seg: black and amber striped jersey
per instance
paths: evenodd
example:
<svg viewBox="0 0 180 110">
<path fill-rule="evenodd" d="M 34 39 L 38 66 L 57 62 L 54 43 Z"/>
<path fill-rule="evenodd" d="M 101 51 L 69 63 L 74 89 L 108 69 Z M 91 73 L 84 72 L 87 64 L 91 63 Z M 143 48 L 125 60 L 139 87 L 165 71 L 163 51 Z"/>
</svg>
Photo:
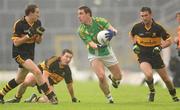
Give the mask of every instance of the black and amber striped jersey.
<svg viewBox="0 0 180 110">
<path fill-rule="evenodd" d="M 13 27 L 13 31 L 12 40 L 16 39 L 18 37 L 23 37 L 28 29 L 31 27 L 36 28 L 40 26 L 41 26 L 41 22 L 42 21 L 38 20 L 32 24 L 30 24 L 26 21 L 25 17 L 24 17 L 20 19 L 15 22 Z M 31 38 L 31 40 L 29 40 L 29 41 L 22 44 L 18 46 L 15 46 L 13 43 L 12 52 L 13 58 L 20 54 L 20 55 L 24 55 L 30 57 L 30 59 L 34 59 L 34 54 L 35 42 L 35 38 Z"/>
<path fill-rule="evenodd" d="M 42 62 L 38 65 L 41 70 L 44 70 L 49 72 L 49 77 L 53 82 L 53 84 L 57 84 L 58 83 L 62 80 L 64 79 L 66 83 L 67 84 L 72 82 L 72 75 L 71 70 L 69 66 L 70 65 L 66 65 L 62 66 L 61 64 L 60 57 L 54 56 Z"/>
<path fill-rule="evenodd" d="M 161 39 L 166 40 L 170 39 L 170 36 L 162 26 L 158 24 L 153 20 L 152 24 L 150 28 L 145 27 L 145 24 L 142 22 L 138 23 L 134 25 L 131 31 L 131 36 L 135 38 L 136 40 L 137 45 L 139 45 L 139 46 L 143 53 L 143 51 L 144 51 L 148 52 L 146 51 L 152 52 L 152 49 L 156 46 L 160 46 L 161 44 Z"/>
</svg>

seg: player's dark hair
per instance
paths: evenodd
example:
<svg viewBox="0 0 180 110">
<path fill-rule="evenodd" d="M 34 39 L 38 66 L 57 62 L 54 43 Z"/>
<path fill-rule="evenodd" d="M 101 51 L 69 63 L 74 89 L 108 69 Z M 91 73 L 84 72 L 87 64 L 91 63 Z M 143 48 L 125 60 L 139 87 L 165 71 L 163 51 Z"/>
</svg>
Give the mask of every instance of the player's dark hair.
<svg viewBox="0 0 180 110">
<path fill-rule="evenodd" d="M 68 53 L 73 55 L 73 52 L 69 49 L 65 49 L 62 51 L 62 55 L 65 55 L 63 54 Z"/>
<path fill-rule="evenodd" d="M 180 15 L 180 11 L 176 13 L 176 18 L 179 14 Z"/>
<path fill-rule="evenodd" d="M 38 8 L 38 6 L 34 4 L 30 4 L 32 5 L 28 5 L 25 10 L 25 14 L 27 17 L 30 13 L 34 13 L 36 8 Z"/>
<path fill-rule="evenodd" d="M 152 13 L 151 8 L 147 7 L 142 7 L 140 11 L 143 12 L 147 11 L 148 12 L 151 14 Z"/>
<path fill-rule="evenodd" d="M 87 14 L 88 12 L 92 18 L 92 12 L 90 8 L 86 6 L 82 6 L 78 8 L 80 9 L 78 10 L 85 10 L 83 11 Z"/>
</svg>

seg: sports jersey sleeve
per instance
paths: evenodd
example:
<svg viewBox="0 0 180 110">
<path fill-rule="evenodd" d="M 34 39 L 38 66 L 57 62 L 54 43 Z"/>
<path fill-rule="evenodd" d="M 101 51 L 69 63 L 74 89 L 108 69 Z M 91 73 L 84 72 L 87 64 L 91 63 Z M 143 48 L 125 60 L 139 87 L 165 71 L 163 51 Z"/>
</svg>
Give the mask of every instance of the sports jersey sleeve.
<svg viewBox="0 0 180 110">
<path fill-rule="evenodd" d="M 166 32 L 166 31 L 161 25 L 160 28 L 160 34 L 161 32 L 160 37 L 164 40 L 166 40 L 170 38 L 170 34 Z"/>
<path fill-rule="evenodd" d="M 97 17 L 96 16 L 95 20 L 99 25 L 102 29 L 108 29 L 110 25 L 110 24 L 105 18 Z"/>
<path fill-rule="evenodd" d="M 135 29 L 136 25 L 135 24 L 130 32 L 130 34 L 133 38 L 136 34 L 136 27 Z"/>
<path fill-rule="evenodd" d="M 37 24 L 38 26 L 42 26 L 40 19 L 39 21 L 38 19 Z"/>
<path fill-rule="evenodd" d="M 72 77 L 72 73 L 70 68 L 69 65 L 66 69 L 64 79 L 66 83 L 67 84 L 72 82 L 73 81 Z"/>
<path fill-rule="evenodd" d="M 13 34 L 12 39 L 16 37 L 21 37 L 21 34 L 25 33 L 24 32 L 23 28 L 23 24 L 19 21 L 15 22 L 15 23 L 13 27 Z"/>
<path fill-rule="evenodd" d="M 57 56 L 53 56 L 45 60 L 45 66 L 47 70 L 49 69 L 50 65 L 58 59 L 58 57 Z"/>
</svg>

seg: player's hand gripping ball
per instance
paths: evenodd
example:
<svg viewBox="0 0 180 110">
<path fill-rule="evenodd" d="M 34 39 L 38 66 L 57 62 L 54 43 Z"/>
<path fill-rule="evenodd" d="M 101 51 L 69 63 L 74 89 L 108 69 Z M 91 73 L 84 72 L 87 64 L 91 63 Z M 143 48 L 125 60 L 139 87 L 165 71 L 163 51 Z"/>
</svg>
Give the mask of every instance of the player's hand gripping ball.
<svg viewBox="0 0 180 110">
<path fill-rule="evenodd" d="M 114 35 L 113 33 L 112 35 L 112 32 L 108 30 L 104 30 L 100 31 L 97 35 L 97 42 L 98 40 L 99 44 L 104 45 L 108 45 L 110 41 Z"/>
</svg>

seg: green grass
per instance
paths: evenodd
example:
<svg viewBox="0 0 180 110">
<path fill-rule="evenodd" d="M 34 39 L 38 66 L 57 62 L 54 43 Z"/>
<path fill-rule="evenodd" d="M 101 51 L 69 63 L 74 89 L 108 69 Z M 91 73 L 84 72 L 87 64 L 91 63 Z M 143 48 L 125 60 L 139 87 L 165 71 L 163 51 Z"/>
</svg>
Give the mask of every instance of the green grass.
<svg viewBox="0 0 180 110">
<path fill-rule="evenodd" d="M 171 98 L 168 93 L 167 89 L 165 89 L 159 86 L 156 86 L 156 91 L 157 91 L 156 95 L 155 102 L 151 103 L 147 102 L 147 95 L 148 91 L 147 87 L 143 86 L 139 86 L 121 85 L 118 89 L 114 89 L 111 85 L 110 87 L 112 94 L 114 98 L 115 104 L 108 104 L 106 99 L 100 90 L 98 86 L 98 82 L 75 82 L 74 87 L 75 93 L 77 98 L 81 100 L 81 102 L 79 103 L 72 103 L 69 95 L 67 91 L 66 87 L 64 83 L 58 84 L 60 85 L 55 86 L 55 88 L 58 98 L 60 102 L 58 105 L 44 104 L 39 104 L 35 103 L 29 104 L 23 103 L 23 100 L 28 97 L 34 92 L 37 93 L 36 89 L 29 87 L 27 91 L 22 99 L 22 102 L 17 104 L 0 104 L 0 110 L 180 110 L 180 102 L 172 102 Z M 17 89 L 15 89 L 10 92 L 6 95 L 5 100 L 13 97 Z M 180 89 L 177 89 L 177 95 L 180 96 Z M 1 88 L 6 83 L 2 83 L 1 82 L 0 87 Z"/>
</svg>

